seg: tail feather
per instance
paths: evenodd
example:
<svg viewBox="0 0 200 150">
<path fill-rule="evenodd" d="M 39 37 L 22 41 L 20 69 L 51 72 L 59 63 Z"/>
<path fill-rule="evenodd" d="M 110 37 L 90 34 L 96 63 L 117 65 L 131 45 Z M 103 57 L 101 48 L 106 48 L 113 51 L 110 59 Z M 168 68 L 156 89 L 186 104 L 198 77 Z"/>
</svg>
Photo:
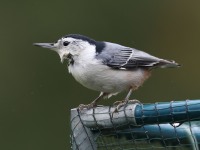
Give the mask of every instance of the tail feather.
<svg viewBox="0 0 200 150">
<path fill-rule="evenodd" d="M 157 65 L 159 66 L 157 67 L 164 68 L 171 68 L 180 67 L 181 65 L 172 60 L 167 60 L 161 59 Z"/>
</svg>

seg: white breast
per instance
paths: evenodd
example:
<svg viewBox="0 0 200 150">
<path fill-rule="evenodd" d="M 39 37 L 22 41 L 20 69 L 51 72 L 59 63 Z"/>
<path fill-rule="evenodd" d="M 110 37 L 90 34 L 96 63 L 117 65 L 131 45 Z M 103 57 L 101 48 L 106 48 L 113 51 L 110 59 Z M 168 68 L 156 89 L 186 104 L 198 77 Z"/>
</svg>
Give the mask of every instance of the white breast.
<svg viewBox="0 0 200 150">
<path fill-rule="evenodd" d="M 74 64 L 68 67 L 69 71 L 77 81 L 87 88 L 98 91 L 110 93 L 117 93 L 130 88 L 138 87 L 144 82 L 145 76 L 145 71 L 141 69 L 138 69 L 134 71 L 121 70 L 111 69 L 111 68 L 107 66 L 102 64 L 101 61 L 94 58 L 95 54 L 96 53 L 95 48 L 91 48 L 90 50 L 84 51 L 78 56 L 74 58 Z"/>
</svg>

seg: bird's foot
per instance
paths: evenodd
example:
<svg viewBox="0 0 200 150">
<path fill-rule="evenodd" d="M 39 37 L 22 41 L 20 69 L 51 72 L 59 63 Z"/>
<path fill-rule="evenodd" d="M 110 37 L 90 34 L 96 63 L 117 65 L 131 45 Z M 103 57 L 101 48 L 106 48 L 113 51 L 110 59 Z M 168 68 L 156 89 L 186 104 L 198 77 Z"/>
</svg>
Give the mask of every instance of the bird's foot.
<svg viewBox="0 0 200 150">
<path fill-rule="evenodd" d="M 78 107 L 79 110 L 83 110 L 84 108 L 89 109 L 93 108 L 97 106 L 96 103 L 92 102 L 92 103 L 86 105 L 84 104 L 80 104 Z"/>
<path fill-rule="evenodd" d="M 121 100 L 123 101 L 117 101 L 113 103 L 113 106 L 118 106 L 120 104 L 125 102 L 125 100 Z"/>
<path fill-rule="evenodd" d="M 112 114 L 113 116 L 113 113 L 119 112 L 119 109 L 124 106 L 128 104 L 134 104 L 139 103 L 140 104 L 142 103 L 138 100 L 134 99 L 135 100 L 128 100 L 116 101 L 113 105 L 117 107 L 115 109 Z M 118 106 L 116 106 L 116 105 L 117 105 Z"/>
</svg>

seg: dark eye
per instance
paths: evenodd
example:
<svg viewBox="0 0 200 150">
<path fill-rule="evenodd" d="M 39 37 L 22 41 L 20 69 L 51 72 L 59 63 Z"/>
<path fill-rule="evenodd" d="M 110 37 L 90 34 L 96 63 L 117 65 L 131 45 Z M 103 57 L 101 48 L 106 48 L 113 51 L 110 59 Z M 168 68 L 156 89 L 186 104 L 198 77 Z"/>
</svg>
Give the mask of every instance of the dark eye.
<svg viewBox="0 0 200 150">
<path fill-rule="evenodd" d="M 68 46 L 70 42 L 66 41 L 64 41 L 63 44 L 64 46 Z"/>
</svg>

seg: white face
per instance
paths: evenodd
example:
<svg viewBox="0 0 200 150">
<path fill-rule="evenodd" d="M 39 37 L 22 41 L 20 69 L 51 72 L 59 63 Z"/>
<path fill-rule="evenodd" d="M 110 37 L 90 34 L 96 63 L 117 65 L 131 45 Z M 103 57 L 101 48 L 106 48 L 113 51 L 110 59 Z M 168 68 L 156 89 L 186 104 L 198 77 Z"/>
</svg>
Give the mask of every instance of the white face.
<svg viewBox="0 0 200 150">
<path fill-rule="evenodd" d="M 78 56 L 82 55 L 81 57 L 92 57 L 92 54 L 91 52 L 94 51 L 93 53 L 95 53 L 95 47 L 94 45 L 89 44 L 89 42 L 80 39 L 76 39 L 71 37 L 66 37 L 68 38 L 62 38 L 57 41 L 58 42 L 52 43 L 34 43 L 34 45 L 39 46 L 41 47 L 50 49 L 57 52 L 59 55 L 62 63 L 65 59 L 67 59 L 72 56 L 74 60 L 75 59 L 79 57 Z M 91 56 L 90 55 L 91 53 Z M 94 55 L 96 54 L 93 54 Z"/>
<path fill-rule="evenodd" d="M 79 40 L 81 39 L 76 39 L 68 37 L 69 38 L 62 38 L 57 41 L 58 42 L 54 44 L 55 49 L 54 49 L 59 55 L 62 63 L 66 58 L 67 58 L 69 54 L 73 56 L 78 56 L 83 50 L 87 48 L 88 45 L 89 47 L 89 43 L 85 41 Z"/>
<path fill-rule="evenodd" d="M 80 39 L 70 38 L 72 37 L 68 37 L 66 38 L 62 38 L 57 41 L 58 42 L 52 43 L 36 43 L 33 45 L 39 46 L 44 48 L 48 48 L 55 51 L 59 54 L 61 61 L 62 62 L 66 59 L 67 59 L 69 55 L 75 56 L 79 56 L 83 51 L 91 46 L 87 41 L 84 41 Z"/>
</svg>

